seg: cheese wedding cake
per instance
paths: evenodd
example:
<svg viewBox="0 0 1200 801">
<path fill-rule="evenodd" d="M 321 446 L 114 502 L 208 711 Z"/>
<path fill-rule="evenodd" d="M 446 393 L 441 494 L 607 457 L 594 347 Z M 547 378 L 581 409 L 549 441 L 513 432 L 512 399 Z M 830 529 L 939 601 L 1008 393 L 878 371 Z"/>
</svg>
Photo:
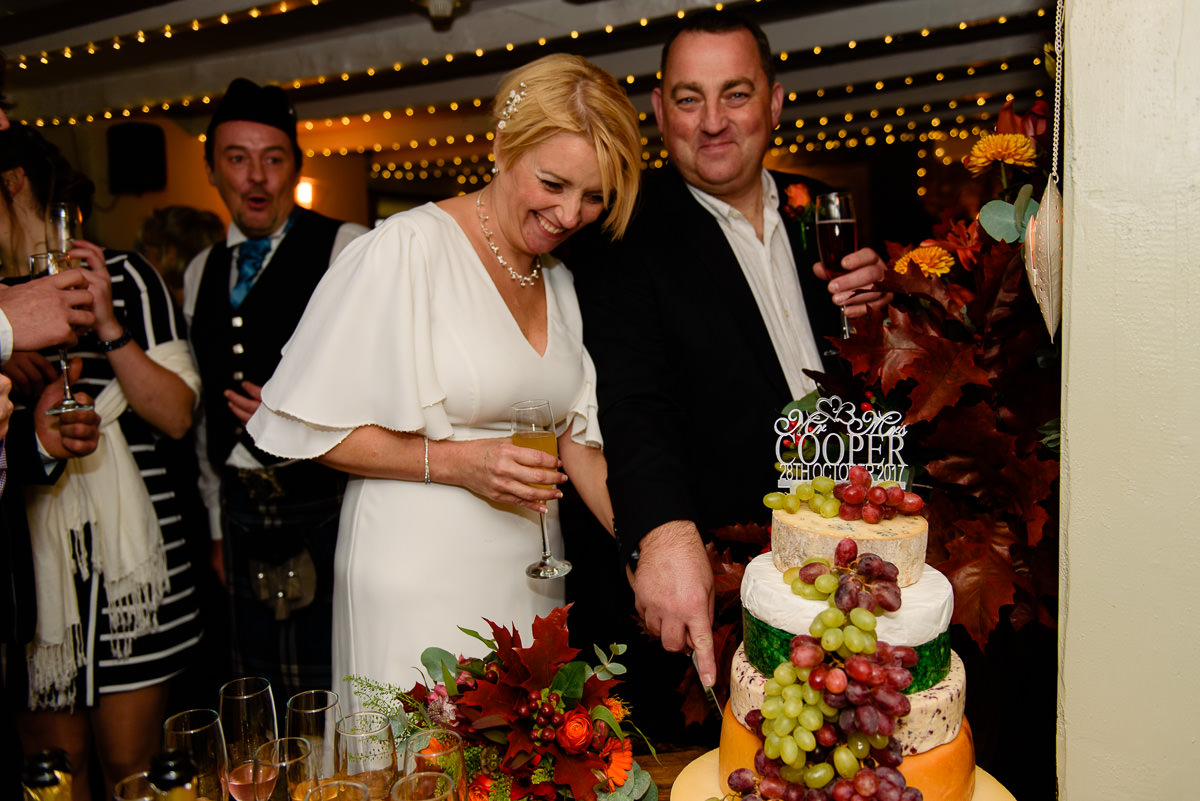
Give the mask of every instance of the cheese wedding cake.
<svg viewBox="0 0 1200 801">
<path fill-rule="evenodd" d="M 948 645 L 954 592 L 947 578 L 925 563 L 928 529 L 919 496 L 901 489 L 903 428 L 898 415 L 858 414 L 857 407 L 834 398 L 821 400 L 813 413 L 793 412 L 778 423 L 781 490 L 763 499 L 773 510 L 771 549 L 748 564 L 741 587 L 745 637 L 733 660 L 730 700 L 724 712 L 718 767 L 724 792 L 788 801 L 875 799 L 882 801 L 969 801 L 974 793 L 975 769 L 971 731 L 964 718 L 966 680 L 962 662 Z M 818 460 L 812 452 L 842 458 Z"/>
</svg>

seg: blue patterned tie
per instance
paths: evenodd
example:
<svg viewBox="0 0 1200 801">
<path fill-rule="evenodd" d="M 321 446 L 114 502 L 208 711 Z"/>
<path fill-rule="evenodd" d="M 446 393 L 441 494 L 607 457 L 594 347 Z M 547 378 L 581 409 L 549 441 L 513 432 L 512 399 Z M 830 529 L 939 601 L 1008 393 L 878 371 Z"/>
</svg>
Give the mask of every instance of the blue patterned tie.
<svg viewBox="0 0 1200 801">
<path fill-rule="evenodd" d="M 6 481 L 6 470 L 7 466 L 6 455 L 6 440 L 0 440 L 0 496 L 2 496 Z"/>
<path fill-rule="evenodd" d="M 238 247 L 237 263 L 238 273 L 237 281 L 230 294 L 231 304 L 235 310 L 241 305 L 253 284 L 256 277 L 271 246 L 271 238 L 249 239 L 241 243 Z"/>
</svg>

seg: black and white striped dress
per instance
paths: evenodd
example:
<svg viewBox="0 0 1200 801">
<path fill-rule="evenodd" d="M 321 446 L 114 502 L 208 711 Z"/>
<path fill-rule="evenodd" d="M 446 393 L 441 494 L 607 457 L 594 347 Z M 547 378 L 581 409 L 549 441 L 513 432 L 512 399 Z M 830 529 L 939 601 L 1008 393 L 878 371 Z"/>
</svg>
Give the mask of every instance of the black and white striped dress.
<svg viewBox="0 0 1200 801">
<path fill-rule="evenodd" d="M 140 418 L 132 408 L 127 408 L 118 421 L 137 463 L 155 509 L 164 540 L 170 587 L 157 614 L 158 628 L 134 640 L 130 656 L 116 660 L 111 647 L 103 579 L 92 574 L 91 580 L 75 579 L 88 659 L 77 675 L 76 704 L 92 706 L 98 694 L 131 691 L 160 683 L 181 672 L 204 635 L 195 586 L 193 563 L 199 551 L 198 544 L 207 541 L 207 518 L 198 494 L 194 449 L 189 439 L 174 441 Z M 171 340 L 187 341 L 183 321 L 157 271 L 136 253 L 104 251 L 112 282 L 113 305 L 117 316 L 143 350 Z M 71 352 L 84 361 L 82 376 L 72 387 L 95 397 L 114 379 L 114 373 L 94 333 L 88 333 Z"/>
</svg>

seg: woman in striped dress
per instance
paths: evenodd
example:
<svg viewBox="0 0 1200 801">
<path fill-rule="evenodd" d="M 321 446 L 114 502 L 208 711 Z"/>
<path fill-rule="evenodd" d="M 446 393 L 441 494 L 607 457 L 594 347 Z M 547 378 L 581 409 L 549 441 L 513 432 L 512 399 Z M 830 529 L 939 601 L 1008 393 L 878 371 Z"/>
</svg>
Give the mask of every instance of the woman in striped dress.
<svg viewBox="0 0 1200 801">
<path fill-rule="evenodd" d="M 200 384 L 175 307 L 158 273 L 138 255 L 107 251 L 78 239 L 69 255 L 85 265 L 97 322 L 72 351 L 85 362 L 74 388 L 95 398 L 101 421 L 101 444 L 91 456 L 70 460 L 55 486 L 27 494 L 38 601 L 38 632 L 27 663 L 29 709 L 21 718 L 21 732 L 26 753 L 49 747 L 66 748 L 75 772 L 74 799 L 89 799 L 88 755 L 94 743 L 108 795 L 115 780 L 148 767 L 150 756 L 159 749 L 169 679 L 183 669 L 202 636 L 186 540 L 189 526 L 205 524 L 205 514 L 196 512 L 197 490 L 186 468 L 192 450 L 182 441 L 190 427 Z M 44 250 L 43 212 L 49 203 L 68 199 L 89 207 L 92 183 L 72 171 L 55 147 L 27 128 L 0 131 L 0 257 L 6 265 L 21 264 L 34 250 Z M 30 394 L 42 382 L 61 380 L 52 364 L 39 354 L 18 354 L 4 367 L 16 385 Z"/>
</svg>

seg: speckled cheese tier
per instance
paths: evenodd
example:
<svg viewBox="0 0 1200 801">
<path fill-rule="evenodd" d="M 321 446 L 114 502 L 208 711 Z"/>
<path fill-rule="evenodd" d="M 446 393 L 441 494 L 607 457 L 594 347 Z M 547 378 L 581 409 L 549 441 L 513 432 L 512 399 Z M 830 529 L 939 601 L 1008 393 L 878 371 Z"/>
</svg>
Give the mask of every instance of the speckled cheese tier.
<svg viewBox="0 0 1200 801">
<path fill-rule="evenodd" d="M 900 746 L 905 756 L 915 755 L 952 741 L 958 736 L 964 713 L 966 680 L 964 665 L 958 655 L 951 652 L 950 672 L 936 686 L 908 696 L 911 706 L 911 712 L 899 720 L 893 738 Z M 739 647 L 732 661 L 730 698 L 728 706 L 736 720 L 744 725 L 748 713 L 754 709 L 760 709 L 765 696 L 766 677 L 749 663 L 743 647 Z"/>
<path fill-rule="evenodd" d="M 909 784 L 921 790 L 925 801 L 970 801 L 975 793 L 976 772 L 974 762 L 973 738 L 968 724 L 964 719 L 957 735 L 949 742 L 917 755 L 905 757 L 899 768 Z M 761 740 L 736 719 L 730 703 L 726 708 L 722 723 L 718 761 L 718 772 L 721 790 L 729 794 L 727 779 L 733 770 L 743 767 L 753 768 L 755 754 L 761 746 Z"/>
<path fill-rule="evenodd" d="M 769 673 L 790 654 L 791 635 L 807 633 L 814 618 L 828 606 L 828 602 L 808 600 L 795 595 L 784 581 L 771 554 L 761 554 L 747 565 L 741 586 L 744 626 L 744 645 L 750 662 L 763 673 Z M 921 660 L 913 670 L 915 691 L 932 687 L 944 678 L 951 665 L 947 633 L 953 610 L 953 588 L 947 579 L 934 568 L 924 564 L 920 580 L 903 590 L 901 610 L 877 615 L 876 638 L 892 645 L 903 645 L 917 648 Z"/>
<path fill-rule="evenodd" d="M 900 515 L 876 524 L 869 524 L 862 521 L 845 521 L 837 517 L 825 518 L 804 507 L 795 513 L 774 510 L 771 534 L 772 552 L 775 565 L 782 573 L 791 567 L 801 565 L 810 558 L 821 557 L 833 562 L 835 547 L 842 538 L 850 537 L 857 542 L 860 554 L 873 553 L 897 566 L 899 573 L 898 583 L 902 589 L 916 583 L 921 577 L 924 565 L 929 525 L 923 516 Z"/>
</svg>

